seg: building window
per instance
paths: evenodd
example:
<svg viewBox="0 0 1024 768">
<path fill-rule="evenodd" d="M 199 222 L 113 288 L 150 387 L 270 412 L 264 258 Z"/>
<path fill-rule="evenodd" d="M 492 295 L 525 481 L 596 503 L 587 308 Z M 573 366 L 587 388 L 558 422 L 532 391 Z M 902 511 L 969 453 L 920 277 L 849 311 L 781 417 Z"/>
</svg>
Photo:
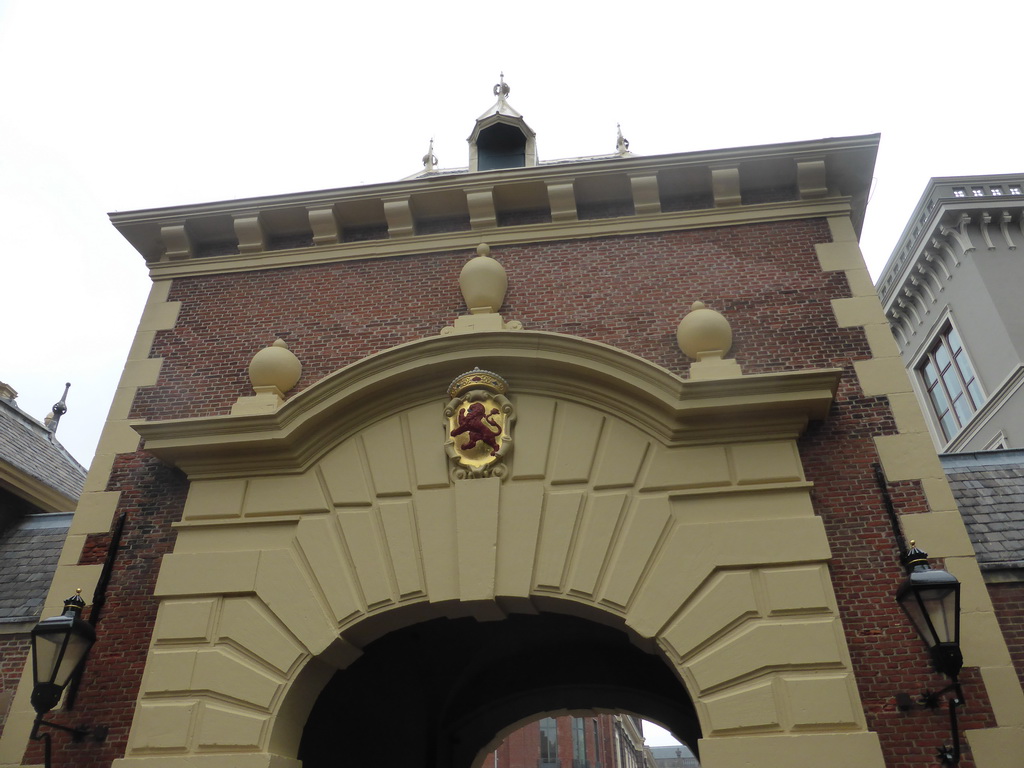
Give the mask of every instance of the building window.
<svg viewBox="0 0 1024 768">
<path fill-rule="evenodd" d="M 572 721 L 573 757 L 573 764 L 574 768 L 587 768 L 588 764 L 586 758 L 585 722 L 583 718 L 574 717 Z"/>
<path fill-rule="evenodd" d="M 953 188 L 953 196 L 958 198 L 962 198 L 966 196 L 965 188 Z"/>
<path fill-rule="evenodd" d="M 1006 450 L 1009 446 L 1006 437 L 1001 431 L 982 449 L 987 451 L 992 450 Z"/>
<path fill-rule="evenodd" d="M 918 368 L 934 412 L 947 442 L 952 439 L 970 420 L 974 413 L 984 400 L 977 378 L 964 350 L 958 333 L 948 324 L 939 335 Z"/>
<path fill-rule="evenodd" d="M 972 187 L 972 195 L 975 197 L 983 197 L 985 194 L 983 187 Z"/>
<path fill-rule="evenodd" d="M 1009 188 L 1010 195 L 1022 195 L 1022 187 L 1019 185 L 1011 185 Z"/>
<path fill-rule="evenodd" d="M 554 718 L 546 717 L 540 720 L 540 759 L 539 764 L 540 768 L 557 768 L 558 764 L 558 750 L 557 723 Z"/>
<path fill-rule="evenodd" d="M 996 196 L 1003 196 L 1003 191 L 1001 187 L 990 187 L 990 191 L 991 195 Z"/>
</svg>

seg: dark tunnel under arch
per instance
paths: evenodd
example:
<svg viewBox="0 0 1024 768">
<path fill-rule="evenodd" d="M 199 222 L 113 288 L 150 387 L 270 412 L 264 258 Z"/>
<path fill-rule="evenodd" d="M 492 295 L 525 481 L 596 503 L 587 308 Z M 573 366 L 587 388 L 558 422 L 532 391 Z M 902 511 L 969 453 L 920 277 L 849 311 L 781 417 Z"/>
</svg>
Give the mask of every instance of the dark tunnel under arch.
<svg viewBox="0 0 1024 768">
<path fill-rule="evenodd" d="M 664 660 L 633 645 L 624 631 L 573 616 L 544 613 L 537 615 L 514 614 L 500 621 L 480 622 L 472 618 L 439 618 L 395 630 L 367 645 L 362 656 L 346 669 L 336 673 L 322 690 L 307 720 L 299 751 L 304 768 L 335 768 L 372 763 L 379 768 L 471 768 L 479 755 L 506 727 L 541 713 L 562 710 L 625 711 L 661 723 L 696 751 L 700 730 L 694 708 L 682 684 Z"/>
</svg>

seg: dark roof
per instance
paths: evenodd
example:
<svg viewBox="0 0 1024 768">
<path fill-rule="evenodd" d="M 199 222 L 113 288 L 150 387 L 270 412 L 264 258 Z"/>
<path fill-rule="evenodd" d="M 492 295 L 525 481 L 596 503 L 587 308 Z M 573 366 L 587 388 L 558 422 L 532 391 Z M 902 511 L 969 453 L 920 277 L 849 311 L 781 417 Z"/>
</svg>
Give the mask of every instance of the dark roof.
<svg viewBox="0 0 1024 768">
<path fill-rule="evenodd" d="M 685 745 L 678 745 L 676 746 L 660 746 L 648 747 L 656 760 L 664 760 L 680 758 L 692 758 L 694 753 Z"/>
<path fill-rule="evenodd" d="M 617 153 L 551 160 L 539 160 L 536 167 L 545 167 L 595 161 L 612 160 L 620 160 L 626 157 L 635 157 L 632 153 L 625 155 Z M 402 180 L 409 180 L 442 176 L 466 175 L 470 173 L 468 166 L 447 168 L 436 168 L 432 170 L 422 170 L 410 175 Z"/>
<path fill-rule="evenodd" d="M 0 624 L 24 621 L 36 622 L 39 618 L 73 514 L 69 513 L 40 513 L 26 516 L 0 536 Z"/>
<path fill-rule="evenodd" d="M 53 433 L 42 424 L 23 412 L 13 400 L 0 397 L 0 469 L 6 466 L 16 474 L 35 479 L 69 500 L 66 511 L 74 508 L 83 488 L 86 471 L 56 439 Z"/>
<path fill-rule="evenodd" d="M 939 456 L 976 552 L 980 567 L 984 570 L 1024 567 L 1024 450 L 1005 450 L 962 454 L 950 454 Z"/>
</svg>

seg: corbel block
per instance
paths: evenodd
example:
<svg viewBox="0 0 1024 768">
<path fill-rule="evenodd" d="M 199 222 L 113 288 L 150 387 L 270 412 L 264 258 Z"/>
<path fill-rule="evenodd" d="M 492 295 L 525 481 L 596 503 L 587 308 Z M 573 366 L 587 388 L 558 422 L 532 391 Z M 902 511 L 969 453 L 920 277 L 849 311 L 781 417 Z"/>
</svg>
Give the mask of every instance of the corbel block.
<svg viewBox="0 0 1024 768">
<path fill-rule="evenodd" d="M 715 168 L 711 169 L 712 179 L 712 189 L 715 207 L 723 207 L 736 206 L 742 204 L 739 169 L 735 167 L 727 167 L 725 168 Z"/>
<path fill-rule="evenodd" d="M 547 188 L 552 222 L 576 221 L 578 219 L 573 181 L 567 182 L 553 182 L 547 184 Z"/>
<path fill-rule="evenodd" d="M 266 250 L 265 234 L 259 212 L 235 215 L 233 222 L 235 233 L 238 239 L 238 247 L 239 253 L 257 253 Z"/>
<path fill-rule="evenodd" d="M 825 160 L 818 160 L 797 161 L 797 177 L 800 199 L 809 199 L 826 197 L 828 193 Z"/>
<path fill-rule="evenodd" d="M 634 176 L 630 177 L 635 215 L 641 215 L 662 213 L 657 175 Z"/>
<path fill-rule="evenodd" d="M 164 256 L 166 260 L 182 260 L 191 258 L 193 254 L 193 244 L 183 221 L 162 225 L 160 232 L 164 247 Z"/>
<path fill-rule="evenodd" d="M 389 237 L 393 238 L 410 237 L 415 234 L 414 224 L 410 196 L 407 195 L 383 200 L 384 211 L 388 226 Z"/>
<path fill-rule="evenodd" d="M 467 192 L 467 203 L 469 211 L 471 229 L 480 229 L 493 228 L 497 226 L 496 213 L 493 196 L 493 187 L 478 189 Z"/>
<path fill-rule="evenodd" d="M 325 207 L 307 207 L 308 218 L 313 235 L 313 242 L 317 245 L 335 244 L 340 242 L 340 229 L 332 206 Z"/>
</svg>

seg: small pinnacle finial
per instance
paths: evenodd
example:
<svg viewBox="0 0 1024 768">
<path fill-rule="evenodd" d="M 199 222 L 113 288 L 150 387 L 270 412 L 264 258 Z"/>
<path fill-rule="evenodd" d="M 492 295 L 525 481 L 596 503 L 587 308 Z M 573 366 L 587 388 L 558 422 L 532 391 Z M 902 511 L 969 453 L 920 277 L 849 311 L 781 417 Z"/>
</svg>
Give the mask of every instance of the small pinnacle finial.
<svg viewBox="0 0 1024 768">
<path fill-rule="evenodd" d="M 82 611 L 86 606 L 85 600 L 81 597 L 82 588 L 76 588 L 76 594 L 64 600 L 64 606 L 63 615 L 69 615 L 77 617 L 81 615 Z"/>
<path fill-rule="evenodd" d="M 438 162 L 437 159 L 433 152 L 433 137 L 430 140 L 427 154 L 423 156 L 422 160 L 424 167 L 427 171 L 433 171 Z"/>
<path fill-rule="evenodd" d="M 56 433 L 60 418 L 67 412 L 66 399 L 70 386 L 70 382 L 66 382 L 64 393 L 63 393 L 60 400 L 52 406 L 52 410 L 44 420 L 44 425 L 48 428 L 51 433 Z"/>
<path fill-rule="evenodd" d="M 911 540 L 909 544 L 909 548 L 903 557 L 903 562 L 908 571 L 913 569 L 918 566 L 928 569 L 930 567 L 928 563 L 928 553 L 917 547 L 915 540 Z"/>
<path fill-rule="evenodd" d="M 499 83 L 494 85 L 492 90 L 494 95 L 499 97 L 499 99 L 503 99 L 508 96 L 510 92 L 510 88 L 504 81 L 504 76 L 502 71 L 500 74 L 500 79 Z"/>
<path fill-rule="evenodd" d="M 629 154 L 629 141 L 625 139 L 622 133 L 620 124 L 617 124 L 617 135 L 616 150 L 619 155 L 625 155 Z"/>
</svg>

